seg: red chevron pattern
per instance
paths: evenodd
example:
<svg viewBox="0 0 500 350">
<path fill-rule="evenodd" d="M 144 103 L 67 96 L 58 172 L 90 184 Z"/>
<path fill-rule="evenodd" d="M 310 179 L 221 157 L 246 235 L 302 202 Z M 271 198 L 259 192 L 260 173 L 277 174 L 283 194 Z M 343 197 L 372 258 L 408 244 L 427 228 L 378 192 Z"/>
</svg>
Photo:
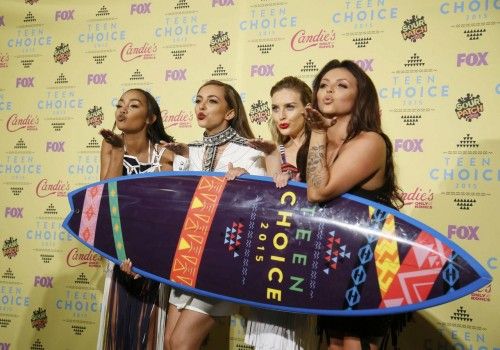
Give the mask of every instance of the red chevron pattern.
<svg viewBox="0 0 500 350">
<path fill-rule="evenodd" d="M 402 263 L 398 274 L 385 295 L 379 307 L 382 308 L 398 306 L 421 302 L 426 300 L 445 263 L 451 255 L 452 251 L 449 247 L 443 245 L 441 242 L 425 231 L 421 231 L 419 235 L 415 241 L 416 245 L 410 250 Z M 439 253 L 432 253 L 433 249 Z"/>
</svg>

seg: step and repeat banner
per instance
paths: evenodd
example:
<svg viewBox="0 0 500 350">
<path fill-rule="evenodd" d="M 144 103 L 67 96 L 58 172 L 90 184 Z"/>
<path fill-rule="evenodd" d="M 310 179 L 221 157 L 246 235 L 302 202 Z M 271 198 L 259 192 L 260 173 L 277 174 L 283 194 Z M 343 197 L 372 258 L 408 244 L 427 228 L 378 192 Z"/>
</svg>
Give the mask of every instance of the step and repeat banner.
<svg viewBox="0 0 500 350">
<path fill-rule="evenodd" d="M 393 142 L 399 180 L 405 196 L 404 212 L 432 226 L 471 253 L 493 275 L 494 281 L 483 289 L 454 302 L 418 312 L 399 338 L 401 349 L 499 349 L 498 313 L 500 309 L 498 227 L 495 221 L 500 191 L 500 103 L 499 44 L 500 0 L 449 1 L 333 0 L 217 0 L 121 1 L 2 0 L 0 10 L 0 349 L 89 349 L 96 345 L 106 262 L 70 236 L 61 226 L 69 209 L 67 192 L 99 179 L 99 129 L 113 126 L 115 103 L 123 92 L 136 86 L 152 92 L 160 104 L 167 132 L 183 143 L 201 138 L 202 131 L 195 121 L 193 100 L 199 86 L 208 79 L 218 79 L 233 84 L 242 96 L 255 134 L 269 139 L 270 87 L 284 76 L 295 75 L 310 84 L 321 67 L 332 58 L 355 60 L 374 80 L 381 103 L 384 127 Z M 221 325 L 205 347 L 215 349 L 251 349 L 242 343 L 244 319 L 236 315 Z"/>
</svg>

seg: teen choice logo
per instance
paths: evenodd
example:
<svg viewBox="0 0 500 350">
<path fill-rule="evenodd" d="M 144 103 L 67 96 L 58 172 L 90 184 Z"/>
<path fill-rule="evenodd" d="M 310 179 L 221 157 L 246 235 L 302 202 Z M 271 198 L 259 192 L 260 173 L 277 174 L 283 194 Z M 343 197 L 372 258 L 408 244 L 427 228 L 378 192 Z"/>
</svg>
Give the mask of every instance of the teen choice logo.
<svg viewBox="0 0 500 350">
<path fill-rule="evenodd" d="M 37 310 L 34 310 L 32 315 L 31 320 L 32 327 L 38 330 L 38 331 L 46 327 L 48 320 L 46 312 L 46 309 L 43 309 L 39 307 Z"/>
<path fill-rule="evenodd" d="M 252 104 L 250 109 L 249 116 L 252 122 L 254 122 L 260 125 L 268 120 L 270 116 L 270 109 L 267 101 L 265 102 L 261 100 L 256 101 L 258 102 Z"/>
<path fill-rule="evenodd" d="M 68 61 L 71 53 L 68 44 L 61 43 L 60 45 L 56 46 L 53 56 L 56 63 L 58 63 L 62 64 Z"/>
<path fill-rule="evenodd" d="M 18 240 L 12 237 L 9 237 L 9 239 L 5 240 L 3 245 L 2 250 L 4 256 L 10 259 L 16 256 L 19 251 L 19 246 L 17 241 Z"/>
<path fill-rule="evenodd" d="M 424 20 L 424 16 L 419 17 L 419 16 L 414 15 L 409 19 L 405 20 L 401 30 L 402 37 L 406 41 L 407 39 L 413 42 L 417 42 L 417 39 L 422 39 L 427 31 L 427 25 Z"/>
<path fill-rule="evenodd" d="M 480 95 L 475 96 L 469 93 L 464 97 L 460 97 L 457 102 L 455 109 L 458 119 L 464 119 L 470 123 L 473 119 L 478 119 L 481 115 L 484 110 L 483 104 L 480 99 Z"/>
<path fill-rule="evenodd" d="M 89 126 L 93 126 L 95 128 L 99 125 L 101 125 L 103 121 L 104 117 L 102 110 L 102 107 L 94 106 L 94 107 L 88 110 L 86 118 L 88 127 Z"/>
<path fill-rule="evenodd" d="M 228 50 L 230 43 L 230 39 L 227 32 L 225 32 L 219 31 L 219 32 L 213 35 L 212 36 L 210 43 L 211 52 L 219 54 L 219 55 Z"/>
</svg>

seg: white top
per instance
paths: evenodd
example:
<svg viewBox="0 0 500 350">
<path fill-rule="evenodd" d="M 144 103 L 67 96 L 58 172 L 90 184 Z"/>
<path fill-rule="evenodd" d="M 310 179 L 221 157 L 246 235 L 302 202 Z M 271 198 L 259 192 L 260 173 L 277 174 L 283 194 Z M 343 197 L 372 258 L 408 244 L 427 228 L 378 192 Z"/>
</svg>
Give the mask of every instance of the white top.
<svg viewBox="0 0 500 350">
<path fill-rule="evenodd" d="M 228 163 L 232 163 L 234 167 L 240 167 L 245 169 L 249 173 L 253 175 L 265 175 L 265 166 L 264 155 L 263 153 L 248 146 L 244 146 L 236 143 L 228 142 L 213 171 L 222 172 L 227 172 L 228 168 Z M 196 171 L 202 170 L 203 166 L 203 157 L 205 150 L 205 146 L 189 146 L 189 170 Z"/>
<path fill-rule="evenodd" d="M 217 172 L 228 172 L 228 163 L 231 162 L 234 167 L 240 167 L 245 169 L 249 174 L 256 175 L 266 175 L 265 166 L 265 157 L 263 153 L 248 146 L 244 146 L 236 143 L 228 142 L 214 169 Z M 203 157 L 205 150 L 205 146 L 189 145 L 189 159 L 176 155 L 174 159 L 174 169 L 194 171 L 201 171 L 203 168 Z"/>
</svg>

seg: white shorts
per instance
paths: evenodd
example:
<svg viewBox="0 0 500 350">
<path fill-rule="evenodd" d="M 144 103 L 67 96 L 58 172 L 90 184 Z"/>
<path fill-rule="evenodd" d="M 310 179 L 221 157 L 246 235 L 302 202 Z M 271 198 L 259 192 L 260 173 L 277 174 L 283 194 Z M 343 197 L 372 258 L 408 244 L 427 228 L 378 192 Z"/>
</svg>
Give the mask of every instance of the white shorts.
<svg viewBox="0 0 500 350">
<path fill-rule="evenodd" d="M 227 316 L 238 312 L 238 304 L 225 301 L 223 301 L 201 296 L 196 296 L 172 288 L 170 294 L 169 303 L 177 307 L 178 310 L 186 309 L 216 317 L 219 316 Z"/>
</svg>

